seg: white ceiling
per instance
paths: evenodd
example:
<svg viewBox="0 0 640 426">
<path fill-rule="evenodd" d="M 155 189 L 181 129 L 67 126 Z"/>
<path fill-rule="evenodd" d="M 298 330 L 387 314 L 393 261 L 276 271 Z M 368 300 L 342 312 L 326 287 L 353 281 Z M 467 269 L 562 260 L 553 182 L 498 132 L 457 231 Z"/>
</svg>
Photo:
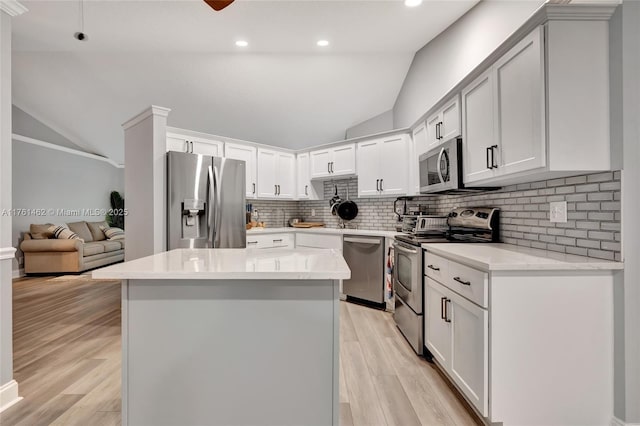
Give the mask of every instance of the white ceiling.
<svg viewBox="0 0 640 426">
<path fill-rule="evenodd" d="M 13 21 L 13 97 L 16 105 L 89 151 L 123 162 L 123 135 L 120 124 L 151 104 L 172 108 L 169 125 L 290 148 L 301 148 L 342 139 L 347 128 L 392 108 L 415 52 L 473 6 L 478 0 L 426 1 L 419 8 L 407 9 L 401 1 L 260 1 L 238 0 L 222 12 L 215 12 L 201 1 L 86 1 L 84 5 L 87 42 L 79 42 L 72 37 L 79 28 L 79 1 L 22 1 L 30 11 Z M 332 42 L 328 48 L 317 47 L 315 43 L 320 37 Z M 238 39 L 245 39 L 251 44 L 242 50 L 233 44 Z"/>
</svg>

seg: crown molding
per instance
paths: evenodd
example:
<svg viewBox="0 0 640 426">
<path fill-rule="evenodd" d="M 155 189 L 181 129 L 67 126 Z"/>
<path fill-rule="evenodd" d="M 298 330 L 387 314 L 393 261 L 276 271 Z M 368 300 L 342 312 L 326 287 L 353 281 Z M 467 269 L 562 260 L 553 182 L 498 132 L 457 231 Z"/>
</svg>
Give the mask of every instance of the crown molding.
<svg viewBox="0 0 640 426">
<path fill-rule="evenodd" d="M 168 117 L 169 113 L 172 109 L 152 105 L 130 119 L 126 122 L 122 124 L 123 129 L 126 130 L 138 124 L 147 118 L 151 116 Z"/>
<path fill-rule="evenodd" d="M 608 2 L 605 4 L 582 4 L 578 3 L 566 4 L 547 4 L 542 11 L 544 11 L 543 16 L 549 20 L 609 20 L 615 11 L 620 2 L 616 1 L 617 2 Z"/>
<path fill-rule="evenodd" d="M 20 15 L 28 11 L 26 7 L 17 1 L 15 0 L 0 0 L 0 10 L 4 12 L 13 17 Z"/>
</svg>

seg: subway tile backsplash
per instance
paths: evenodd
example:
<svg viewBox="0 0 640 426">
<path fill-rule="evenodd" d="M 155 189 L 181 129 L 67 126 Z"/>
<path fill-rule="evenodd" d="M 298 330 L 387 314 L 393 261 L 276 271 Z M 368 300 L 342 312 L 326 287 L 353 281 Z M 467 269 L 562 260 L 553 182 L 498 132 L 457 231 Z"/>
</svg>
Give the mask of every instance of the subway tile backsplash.
<svg viewBox="0 0 640 426">
<path fill-rule="evenodd" d="M 508 186 L 496 191 L 461 195 L 420 196 L 407 203 L 410 210 L 420 209 L 430 214 L 447 214 L 453 207 L 478 206 L 497 207 L 501 209 L 501 238 L 503 242 L 523 246 L 611 260 L 621 260 L 620 223 L 621 171 L 614 171 Z M 357 198 L 357 178 L 324 183 L 324 201 L 250 201 L 260 213 L 260 220 L 265 221 L 268 227 L 280 227 L 292 217 L 301 217 L 308 221 L 324 222 L 329 227 L 337 228 L 340 223 L 339 217 L 331 215 L 328 201 L 334 196 L 334 183 L 338 188 L 338 194 L 342 199 L 347 199 L 347 187 L 350 198 L 358 203 L 359 211 L 358 217 L 346 225 L 351 228 L 395 231 L 397 223 L 393 208 L 394 198 Z M 555 201 L 567 201 L 568 221 L 564 223 L 551 223 L 549 219 L 549 203 Z"/>
</svg>

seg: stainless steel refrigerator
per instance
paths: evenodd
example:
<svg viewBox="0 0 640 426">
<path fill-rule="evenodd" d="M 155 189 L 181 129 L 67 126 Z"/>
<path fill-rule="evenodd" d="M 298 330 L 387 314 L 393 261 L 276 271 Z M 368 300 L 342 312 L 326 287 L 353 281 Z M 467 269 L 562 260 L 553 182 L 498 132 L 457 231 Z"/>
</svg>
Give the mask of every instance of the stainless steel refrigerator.
<svg viewBox="0 0 640 426">
<path fill-rule="evenodd" d="M 226 158 L 178 152 L 167 152 L 167 159 L 167 232 L 167 250 L 178 248 L 246 248 L 245 181 L 245 162 Z"/>
</svg>

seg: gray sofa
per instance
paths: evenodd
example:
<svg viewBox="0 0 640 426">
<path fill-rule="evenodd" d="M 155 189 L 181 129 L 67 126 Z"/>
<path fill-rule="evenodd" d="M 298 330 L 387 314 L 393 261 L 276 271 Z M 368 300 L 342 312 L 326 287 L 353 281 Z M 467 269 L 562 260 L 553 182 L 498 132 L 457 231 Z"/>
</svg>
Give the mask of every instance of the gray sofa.
<svg viewBox="0 0 640 426">
<path fill-rule="evenodd" d="M 19 245 L 24 255 L 24 270 L 26 274 L 71 273 L 76 273 L 122 261 L 124 260 L 124 249 L 125 243 L 124 239 L 118 240 L 107 240 L 100 226 L 107 226 L 106 222 L 88 222 L 83 221 L 66 224 L 70 229 L 85 241 L 77 239 L 54 239 L 46 229 L 52 224 L 32 224 L 29 232 L 24 234 L 24 241 Z"/>
</svg>

